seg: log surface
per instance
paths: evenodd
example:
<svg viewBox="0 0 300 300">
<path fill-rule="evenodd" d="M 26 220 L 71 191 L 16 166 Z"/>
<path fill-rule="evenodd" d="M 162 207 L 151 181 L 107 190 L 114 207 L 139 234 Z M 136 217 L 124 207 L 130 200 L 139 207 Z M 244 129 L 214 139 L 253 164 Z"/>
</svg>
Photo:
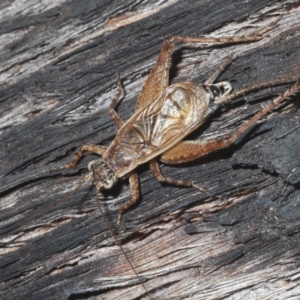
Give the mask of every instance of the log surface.
<svg viewBox="0 0 300 300">
<path fill-rule="evenodd" d="M 0 5 L 0 103 L 0 176 L 0 235 L 0 298 L 11 299 L 279 299 L 296 299 L 300 297 L 299 273 L 300 185 L 300 130 L 299 95 L 295 96 L 268 115 L 246 135 L 229 148 L 209 155 L 195 162 L 176 166 L 161 165 L 164 175 L 178 179 L 193 181 L 207 190 L 213 197 L 194 189 L 170 186 L 157 182 L 145 165 L 138 168 L 141 196 L 138 204 L 125 213 L 117 235 L 140 278 L 135 276 L 108 229 L 97 207 L 94 187 L 87 182 L 69 197 L 87 172 L 87 164 L 97 156 L 90 154 L 81 160 L 76 170 L 52 171 L 56 167 L 69 162 L 78 147 L 87 143 L 107 146 L 118 132 L 106 109 L 117 92 L 117 72 L 121 77 L 127 94 L 118 107 L 118 114 L 124 122 L 133 114 L 138 96 L 165 39 L 173 35 L 197 37 L 205 34 L 221 36 L 250 34 L 280 17 L 277 26 L 260 41 L 253 43 L 205 47 L 179 45 L 172 56 L 171 82 L 190 81 L 203 83 L 229 54 L 234 53 L 233 61 L 217 81 L 228 80 L 236 90 L 262 82 L 300 76 L 299 1 L 211 1 L 207 0 L 195 1 L 105 1 L 2 1 Z M 271 99 L 275 98 L 291 85 L 285 84 L 253 93 L 237 99 L 222 109 L 190 138 L 209 139 L 231 134 Z M 117 209 L 131 197 L 127 180 L 118 182 L 116 187 L 100 196 L 108 220 L 116 227 Z"/>
</svg>

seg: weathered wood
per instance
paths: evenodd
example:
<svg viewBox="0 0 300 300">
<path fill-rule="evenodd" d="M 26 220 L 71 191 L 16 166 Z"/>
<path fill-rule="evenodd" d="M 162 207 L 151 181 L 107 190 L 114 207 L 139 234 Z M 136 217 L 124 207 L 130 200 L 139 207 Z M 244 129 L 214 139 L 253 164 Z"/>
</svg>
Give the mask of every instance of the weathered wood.
<svg viewBox="0 0 300 300">
<path fill-rule="evenodd" d="M 281 17 L 277 27 L 256 43 L 216 47 L 179 47 L 172 56 L 171 82 L 186 81 L 203 82 L 229 53 L 235 53 L 235 61 L 222 73 L 220 80 L 229 80 L 236 90 L 257 83 L 291 76 L 300 77 L 299 1 L 171 1 L 164 3 L 160 1 L 58 1 L 44 2 L 33 0 L 24 2 L 2 1 L 0 5 L 1 89 L 1 143 L 0 147 L 1 175 L 1 221 L 0 296 L 6 299 L 147 299 L 146 293 L 116 245 L 97 208 L 94 188 L 87 183 L 63 203 L 58 202 L 76 187 L 86 172 L 86 166 L 95 156 L 86 156 L 75 171 L 49 171 L 54 167 L 70 162 L 73 152 L 86 142 L 108 145 L 117 131 L 106 110 L 117 90 L 116 72 L 120 73 L 127 94 L 117 110 L 124 121 L 132 114 L 139 93 L 153 65 L 164 39 L 173 35 L 194 36 L 205 34 L 231 35 L 246 34 L 270 23 L 277 16 Z M 298 280 L 299 266 L 300 175 L 299 94 L 271 114 L 233 147 L 183 166 L 162 166 L 163 173 L 174 178 L 195 181 L 216 197 L 210 197 L 193 189 L 162 185 L 153 178 L 146 166 L 139 169 L 142 197 L 138 204 L 124 215 L 118 236 L 152 299 L 293 299 L 300 297 Z M 205 127 L 193 134 L 193 138 L 210 138 L 231 133 L 263 105 L 286 89 L 288 84 L 251 94 L 232 103 L 230 109 L 219 112 Z M 117 208 L 131 197 L 125 180 L 112 191 L 105 193 L 102 203 L 110 221 L 116 226 Z"/>
</svg>

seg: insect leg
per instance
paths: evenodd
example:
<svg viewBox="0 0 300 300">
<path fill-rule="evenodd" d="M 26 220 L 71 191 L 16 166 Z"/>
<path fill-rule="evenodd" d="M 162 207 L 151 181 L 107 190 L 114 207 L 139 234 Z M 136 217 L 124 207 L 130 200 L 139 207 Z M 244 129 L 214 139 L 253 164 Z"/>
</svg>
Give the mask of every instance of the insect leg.
<svg viewBox="0 0 300 300">
<path fill-rule="evenodd" d="M 249 35 L 245 36 L 236 36 L 214 37 L 205 36 L 195 37 L 190 37 L 174 36 L 169 39 L 170 42 L 197 43 L 201 44 L 225 44 L 229 43 L 248 42 L 258 41 L 262 39 L 263 35 L 267 32 L 273 29 L 280 19 L 281 18 L 276 18 L 275 21 L 266 26 L 259 30 Z"/>
<path fill-rule="evenodd" d="M 136 172 L 131 172 L 129 179 L 130 186 L 132 197 L 131 199 L 119 208 L 118 221 L 118 225 L 120 224 L 122 216 L 123 213 L 136 203 L 139 197 L 139 183 L 138 176 Z"/>
<path fill-rule="evenodd" d="M 120 78 L 119 74 L 117 74 L 118 78 L 118 92 L 116 96 L 113 99 L 109 107 L 109 113 L 111 117 L 115 123 L 118 128 L 120 128 L 123 124 L 123 122 L 117 114 L 114 108 L 115 108 L 118 102 L 123 98 L 125 93 Z"/>
<path fill-rule="evenodd" d="M 205 141 L 197 140 L 199 141 L 187 140 L 179 142 L 177 145 L 161 155 L 160 160 L 161 161 L 168 164 L 178 164 L 193 161 L 210 153 L 226 147 L 227 145 L 227 136 L 223 139 L 219 139 L 210 141 Z"/>
<path fill-rule="evenodd" d="M 158 181 L 179 186 L 192 187 L 196 188 L 197 189 L 210 195 L 208 192 L 199 186 L 195 184 L 191 181 L 185 181 L 174 179 L 168 177 L 164 177 L 161 172 L 160 169 L 159 165 L 156 159 L 154 159 L 150 161 L 149 166 L 152 173 Z"/>
<path fill-rule="evenodd" d="M 280 18 L 276 18 L 275 21 L 261 29 L 247 36 L 238 36 L 216 37 L 203 36 L 194 38 L 190 37 L 173 36 L 166 40 L 164 42 L 159 55 L 155 64 L 146 82 L 143 87 L 142 91 L 137 102 L 136 110 L 143 108 L 154 101 L 166 88 L 169 84 L 169 78 L 170 58 L 175 46 L 176 42 L 190 43 L 201 44 L 222 44 L 244 42 L 251 42 L 261 40 L 264 34 L 274 28 L 276 24 Z M 212 75 L 209 81 L 213 81 L 219 74 L 223 70 L 219 70 Z"/>
<path fill-rule="evenodd" d="M 68 164 L 63 165 L 62 168 L 62 169 L 66 169 L 75 168 L 75 167 L 78 163 L 78 162 L 84 154 L 86 152 L 97 154 L 102 156 L 106 149 L 106 148 L 102 146 L 94 145 L 90 144 L 86 144 L 86 145 L 81 146 L 73 158 L 72 162 Z"/>
<path fill-rule="evenodd" d="M 170 57 L 175 46 L 173 42 L 166 40 L 164 42 L 156 62 L 147 80 L 144 85 L 136 105 L 136 110 L 143 108 L 154 101 L 169 85 L 169 75 L 170 61 Z"/>
<path fill-rule="evenodd" d="M 269 87 L 297 81 L 298 78 L 295 78 L 291 77 L 289 78 L 285 78 L 268 82 L 260 83 L 262 84 L 257 84 L 247 88 L 245 88 L 235 92 L 228 95 L 223 98 L 218 99 L 218 100 L 214 102 L 218 104 L 223 104 L 229 102 L 234 99 L 238 97 L 257 90 Z"/>
<path fill-rule="evenodd" d="M 154 101 L 166 88 L 169 84 L 169 80 L 170 58 L 175 46 L 176 42 L 190 43 L 201 44 L 223 44 L 230 43 L 247 42 L 251 42 L 261 40 L 264 34 L 274 28 L 279 19 L 278 17 L 276 20 L 267 26 L 247 36 L 238 36 L 216 37 L 203 36 L 194 38 L 192 37 L 188 37 L 174 36 L 164 41 L 162 48 L 155 64 L 145 84 L 144 85 L 136 106 L 136 110 L 143 108 Z M 212 81 L 217 77 L 222 70 L 218 69 L 218 74 L 216 71 L 209 80 Z"/>
<path fill-rule="evenodd" d="M 192 161 L 196 159 L 223 148 L 225 148 L 231 145 L 255 123 L 259 119 L 292 95 L 300 91 L 300 85 L 297 83 L 292 86 L 280 96 L 275 99 L 269 104 L 257 113 L 249 120 L 238 129 L 233 135 L 210 141 L 183 141 L 178 144 L 166 152 L 162 154 L 160 160 L 165 163 L 174 164 L 182 163 Z"/>
</svg>

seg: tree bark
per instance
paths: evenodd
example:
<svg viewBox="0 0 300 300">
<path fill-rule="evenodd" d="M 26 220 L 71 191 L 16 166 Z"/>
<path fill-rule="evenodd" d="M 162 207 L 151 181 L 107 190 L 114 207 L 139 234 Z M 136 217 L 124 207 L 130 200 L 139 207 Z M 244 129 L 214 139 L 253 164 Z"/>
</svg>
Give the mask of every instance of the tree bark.
<svg viewBox="0 0 300 300">
<path fill-rule="evenodd" d="M 123 215 L 117 236 L 139 276 L 135 275 L 115 241 L 98 209 L 94 187 L 87 182 L 73 192 L 87 173 L 87 164 L 97 156 L 90 154 L 81 160 L 76 170 L 53 170 L 71 161 L 72 156 L 82 144 L 109 145 L 117 130 L 106 109 L 117 92 L 117 72 L 121 77 L 127 95 L 118 106 L 118 114 L 124 122 L 133 114 L 138 96 L 165 39 L 173 35 L 190 36 L 211 35 L 222 36 L 250 34 L 271 23 L 279 16 L 278 24 L 258 42 L 218 46 L 178 45 L 172 56 L 170 82 L 192 81 L 202 83 L 209 77 L 229 54 L 234 53 L 233 61 L 217 80 L 231 82 L 235 90 L 268 81 L 300 77 L 299 1 L 164 1 L 54 1 L 50 3 L 33 0 L 17 3 L 5 0 L 0 4 L 1 78 L 0 92 L 1 110 L 1 182 L 0 187 L 1 253 L 0 296 L 6 299 L 264 299 L 295 299 L 300 296 L 299 277 L 300 180 L 299 93 L 271 113 L 232 146 L 191 163 L 175 166 L 161 165 L 163 174 L 176 179 L 191 180 L 208 191 L 211 195 L 192 189 L 158 183 L 145 165 L 137 169 L 140 180 L 140 201 Z M 188 138 L 210 139 L 231 134 L 271 99 L 276 98 L 291 85 L 283 84 L 238 98 L 215 114 L 205 125 Z M 131 198 L 128 181 L 119 181 L 116 187 L 100 196 L 108 220 L 116 229 L 117 209 Z"/>
</svg>

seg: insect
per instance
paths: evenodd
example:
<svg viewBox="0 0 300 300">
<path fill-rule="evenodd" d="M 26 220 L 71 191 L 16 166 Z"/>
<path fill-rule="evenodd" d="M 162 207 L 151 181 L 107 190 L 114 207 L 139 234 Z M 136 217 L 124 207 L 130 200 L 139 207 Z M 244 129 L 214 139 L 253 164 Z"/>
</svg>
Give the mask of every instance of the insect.
<svg viewBox="0 0 300 300">
<path fill-rule="evenodd" d="M 97 154 L 103 157 L 89 163 L 89 178 L 99 192 L 104 189 L 112 189 L 119 179 L 129 178 L 132 197 L 129 201 L 119 208 L 118 219 L 119 225 L 123 213 L 133 205 L 139 199 L 139 189 L 138 176 L 135 170 L 139 165 L 148 163 L 152 173 L 158 181 L 180 186 L 191 187 L 204 191 L 201 187 L 190 181 L 177 180 L 163 176 L 159 167 L 158 160 L 168 164 L 177 164 L 192 161 L 210 153 L 229 146 L 260 118 L 290 96 L 299 91 L 299 85 L 295 84 L 282 95 L 276 99 L 239 128 L 232 136 L 207 142 L 203 141 L 193 141 L 183 140 L 186 136 L 198 128 L 222 105 L 243 94 L 262 88 L 286 82 L 291 82 L 291 79 L 263 83 L 232 93 L 232 85 L 227 81 L 214 83 L 217 77 L 232 60 L 232 55 L 228 56 L 220 66 L 203 85 L 189 82 L 183 82 L 169 85 L 169 79 L 170 57 L 177 42 L 190 43 L 222 44 L 226 43 L 251 42 L 260 40 L 266 32 L 273 28 L 274 23 L 249 36 L 233 37 L 200 37 L 196 38 L 173 36 L 164 42 L 157 60 L 140 94 L 136 107 L 136 111 L 128 121 L 124 123 L 119 117 L 114 109 L 120 99 L 125 95 L 119 78 L 119 92 L 110 104 L 109 113 L 119 130 L 115 138 L 107 148 L 102 146 L 88 144 L 81 146 L 71 163 L 64 165 L 62 169 L 74 168 L 85 152 Z"/>
<path fill-rule="evenodd" d="M 107 148 L 102 146 L 87 144 L 80 147 L 70 164 L 62 165 L 62 169 L 74 168 L 85 153 L 95 153 L 101 157 L 90 162 L 88 166 L 89 173 L 87 177 L 96 188 L 97 194 L 105 189 L 112 189 L 118 180 L 129 179 L 132 198 L 118 209 L 118 225 L 121 221 L 122 214 L 134 204 L 139 199 L 139 187 L 138 176 L 135 170 L 139 165 L 147 163 L 154 177 L 159 181 L 180 186 L 191 187 L 204 191 L 201 187 L 190 181 L 177 180 L 163 176 L 160 170 L 158 160 L 168 164 L 177 164 L 192 161 L 210 153 L 229 146 L 260 118 L 286 99 L 300 90 L 300 85 L 296 83 L 255 115 L 238 129 L 233 135 L 210 141 L 196 141 L 184 140 L 191 132 L 198 128 L 222 105 L 237 97 L 255 90 L 286 82 L 290 82 L 296 80 L 290 78 L 283 80 L 262 83 L 233 93 L 231 84 L 226 81 L 214 83 L 218 76 L 232 60 L 233 55 L 228 56 L 219 67 L 203 85 L 189 82 L 183 82 L 169 85 L 169 78 L 170 58 L 176 43 L 180 42 L 187 43 L 225 44 L 229 43 L 252 42 L 262 39 L 264 34 L 274 27 L 274 23 L 249 36 L 213 38 L 209 37 L 201 37 L 195 38 L 175 36 L 170 38 L 165 41 L 155 64 L 144 86 L 137 102 L 135 113 L 124 124 L 114 109 L 118 102 L 125 95 L 119 78 L 118 85 L 118 93 L 111 103 L 109 109 L 109 113 L 118 128 L 118 132 L 115 138 Z M 104 218 L 123 254 L 148 295 L 146 287 L 122 247 L 108 221 Z M 102 215 L 104 214 L 98 202 Z"/>
<path fill-rule="evenodd" d="M 154 177 L 159 181 L 180 186 L 191 187 L 204 191 L 201 187 L 190 181 L 177 180 L 163 176 L 160 170 L 158 160 L 168 164 L 177 164 L 192 161 L 210 153 L 229 146 L 260 118 L 286 99 L 300 90 L 300 85 L 296 83 L 255 115 L 238 129 L 233 135 L 210 141 L 192 141 L 183 139 L 198 128 L 222 105 L 237 97 L 255 90 L 286 82 L 290 82 L 296 80 L 289 78 L 285 80 L 266 82 L 232 93 L 232 85 L 226 81 L 215 83 L 216 79 L 225 68 L 232 61 L 233 55 L 228 56 L 219 67 L 203 85 L 189 82 L 183 82 L 169 85 L 169 79 L 170 57 L 177 42 L 189 43 L 222 44 L 245 42 L 253 42 L 262 39 L 264 34 L 273 28 L 272 24 L 249 36 L 216 38 L 206 37 L 195 38 L 175 36 L 170 38 L 165 41 L 155 64 L 140 94 L 136 107 L 136 111 L 127 122 L 123 123 L 114 109 L 118 102 L 125 94 L 119 79 L 117 96 L 113 99 L 109 108 L 109 113 L 119 130 L 115 138 L 107 148 L 102 146 L 87 144 L 82 146 L 69 164 L 63 165 L 62 169 L 74 168 L 85 153 L 99 154 L 100 158 L 89 163 L 88 167 L 89 173 L 87 177 L 96 186 L 97 194 L 105 189 L 112 189 L 118 180 L 128 178 L 132 196 L 130 200 L 118 209 L 118 225 L 121 221 L 122 214 L 134 204 L 139 199 L 139 187 L 138 176 L 135 170 L 139 165 L 147 163 Z M 135 274 L 139 277 L 108 222 L 104 217 L 116 241 Z M 147 290 L 142 280 L 140 280 L 147 294 Z"/>
</svg>

